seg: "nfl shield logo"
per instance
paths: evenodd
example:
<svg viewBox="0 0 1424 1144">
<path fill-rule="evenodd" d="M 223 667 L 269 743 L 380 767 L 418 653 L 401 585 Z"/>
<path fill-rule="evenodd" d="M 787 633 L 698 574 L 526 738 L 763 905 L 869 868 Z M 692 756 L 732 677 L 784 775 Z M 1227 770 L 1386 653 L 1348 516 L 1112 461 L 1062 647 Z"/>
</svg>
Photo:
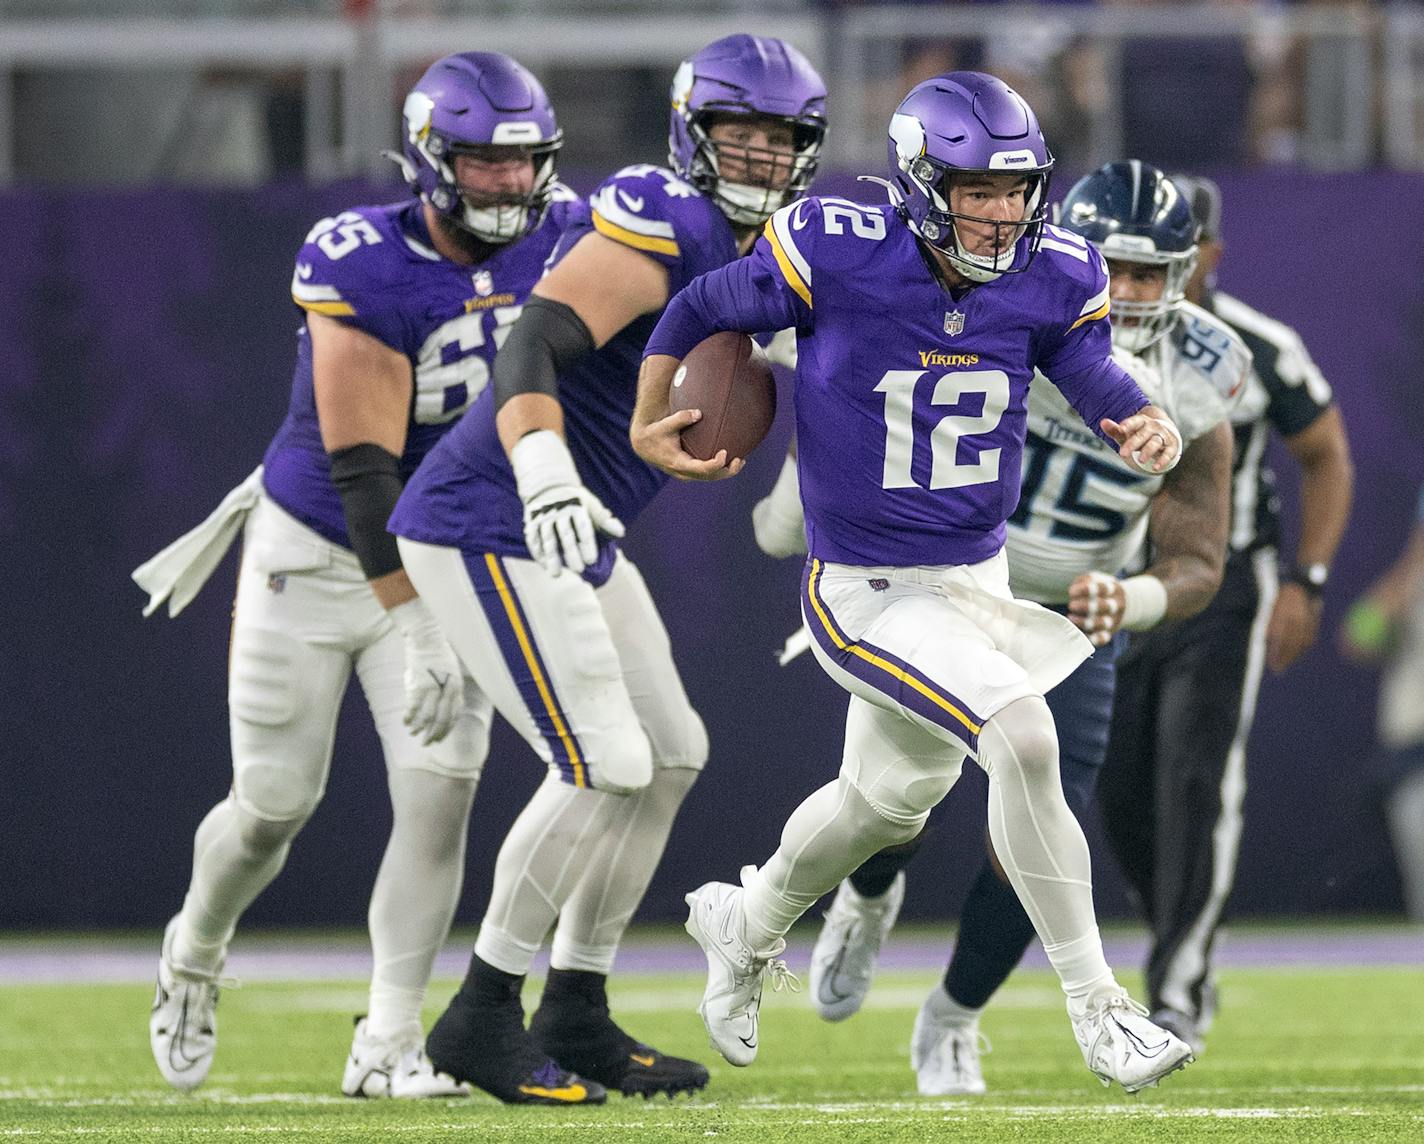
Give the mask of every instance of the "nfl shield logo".
<svg viewBox="0 0 1424 1144">
<path fill-rule="evenodd" d="M 494 290 L 492 276 L 488 270 L 481 269 L 473 274 L 473 284 L 477 295 L 481 297 L 488 297 Z"/>
<path fill-rule="evenodd" d="M 944 313 L 944 331 L 947 335 L 954 336 L 959 334 L 964 329 L 965 316 L 963 312 L 957 310 Z"/>
</svg>

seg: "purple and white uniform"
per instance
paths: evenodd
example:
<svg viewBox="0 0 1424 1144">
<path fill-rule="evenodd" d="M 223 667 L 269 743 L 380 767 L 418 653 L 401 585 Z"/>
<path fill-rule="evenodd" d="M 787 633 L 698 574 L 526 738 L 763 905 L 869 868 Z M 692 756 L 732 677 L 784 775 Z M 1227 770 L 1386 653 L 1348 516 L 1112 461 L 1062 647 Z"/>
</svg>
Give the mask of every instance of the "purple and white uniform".
<svg viewBox="0 0 1424 1144">
<path fill-rule="evenodd" d="M 660 619 L 635 566 L 605 538 L 597 562 L 581 575 L 552 577 L 530 559 L 523 535 L 523 505 L 497 432 L 494 394 L 488 393 L 437 446 L 404 489 L 388 527 L 401 539 L 402 561 L 474 678 L 500 711 L 565 782 L 604 789 L 634 789 L 647 783 L 651 765 L 701 766 L 706 754 L 706 735 L 683 690 Z M 635 455 L 628 438 L 643 347 L 659 315 L 638 318 L 558 379 L 566 441 L 583 483 L 628 526 L 669 479 Z M 734 230 L 712 200 L 668 170 L 648 165 L 621 169 L 591 196 L 591 216 L 570 229 L 560 248 L 569 249 L 590 231 L 642 253 L 667 269 L 669 294 L 738 257 Z M 632 697 L 624 680 L 640 679 Z"/>
<path fill-rule="evenodd" d="M 563 233 L 588 217 L 585 205 L 566 189 L 559 192 L 539 228 L 525 239 L 500 248 L 478 266 L 466 266 L 443 258 L 434 250 L 418 200 L 351 209 L 315 225 L 298 254 L 291 288 L 293 299 L 303 310 L 332 317 L 365 333 L 410 359 L 415 387 L 404 451 L 400 459 L 401 475 L 408 479 L 425 456 L 488 386 L 494 355 Z M 304 325 L 298 332 L 298 351 L 288 414 L 264 456 L 266 493 L 287 513 L 333 543 L 349 548 L 341 499 L 330 479 L 330 464 L 321 440 L 313 387 L 311 342 Z"/>
<path fill-rule="evenodd" d="M 1108 277 L 1103 259 L 1082 238 L 1049 226 L 1030 268 L 951 296 L 939 282 L 914 236 L 890 208 L 821 197 L 779 210 L 749 258 L 697 281 L 671 305 L 646 351 L 680 357 L 716 329 L 760 331 L 797 326 L 796 430 L 800 479 L 810 553 L 802 603 L 818 658 L 839 682 L 878 705 L 892 702 L 972 751 L 984 720 L 1015 697 L 1047 691 L 1090 652 L 1090 645 L 1066 619 L 1010 596 L 1002 553 L 1006 520 L 1018 503 L 1030 384 L 1037 369 L 1052 379 L 1094 433 L 1102 417 L 1121 421 L 1148 403 L 1140 388 L 1110 357 Z M 900 598 L 932 597 L 950 608 L 899 607 Z"/>
</svg>

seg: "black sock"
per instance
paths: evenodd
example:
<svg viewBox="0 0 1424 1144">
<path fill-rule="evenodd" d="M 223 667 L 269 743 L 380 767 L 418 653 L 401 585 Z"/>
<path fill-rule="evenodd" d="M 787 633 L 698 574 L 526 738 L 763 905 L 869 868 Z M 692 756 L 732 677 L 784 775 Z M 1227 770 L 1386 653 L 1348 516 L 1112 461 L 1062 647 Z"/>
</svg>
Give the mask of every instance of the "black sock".
<svg viewBox="0 0 1424 1144">
<path fill-rule="evenodd" d="M 955 948 L 944 978 L 944 989 L 953 1001 L 967 1008 L 981 1009 L 1015 968 L 1035 935 L 1034 927 L 1012 887 L 998 877 L 990 861 L 986 858 L 962 910 Z"/>
<path fill-rule="evenodd" d="M 507 973 L 488 964 L 476 955 L 472 955 L 469 968 L 458 994 L 470 1003 L 478 1005 L 506 1005 L 510 1000 L 519 1001 L 525 976 Z"/>
<path fill-rule="evenodd" d="M 909 841 L 885 848 L 867 859 L 848 877 L 854 889 L 864 898 L 878 898 L 888 890 L 899 872 L 905 868 L 918 850 L 930 831 L 926 828 Z"/>
<path fill-rule="evenodd" d="M 607 975 L 589 971 L 550 968 L 546 979 L 541 1005 L 552 1001 L 577 1000 L 587 1005 L 607 1011 L 608 1006 L 606 990 Z"/>
</svg>

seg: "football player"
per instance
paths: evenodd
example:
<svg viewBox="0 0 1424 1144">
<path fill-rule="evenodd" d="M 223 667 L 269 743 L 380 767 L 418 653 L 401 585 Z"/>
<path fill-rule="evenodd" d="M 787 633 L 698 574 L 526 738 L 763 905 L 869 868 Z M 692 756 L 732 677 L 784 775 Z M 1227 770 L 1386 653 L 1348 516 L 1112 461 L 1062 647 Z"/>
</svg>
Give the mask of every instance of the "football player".
<svg viewBox="0 0 1424 1144">
<path fill-rule="evenodd" d="M 191 1090 L 207 1076 L 215 1052 L 218 985 L 234 927 L 249 904 L 276 875 L 327 785 L 337 713 L 353 669 L 360 680 L 386 755 L 394 826 L 372 895 L 369 919 L 374 958 L 369 1011 L 357 1026 L 341 1089 L 349 1096 L 452 1096 L 466 1090 L 433 1072 L 422 1051 L 421 1008 L 432 964 L 449 928 L 461 887 L 468 813 L 487 747 L 490 705 L 462 676 L 459 663 L 406 574 L 386 522 L 411 471 L 488 386 L 493 357 L 563 231 L 587 210 L 554 176 L 562 135 L 540 82 L 514 60 L 496 53 L 472 52 L 446 57 L 430 67 L 405 100 L 401 164 L 415 196 L 382 206 L 358 207 L 317 223 L 297 255 L 291 295 L 303 312 L 289 411 L 257 472 L 201 527 L 134 574 L 153 594 L 150 611 L 171 591 L 170 613 L 181 609 L 246 522 L 229 660 L 233 787 L 197 829 L 190 889 L 164 936 L 150 1031 L 158 1068 L 173 1086 Z"/>
<path fill-rule="evenodd" d="M 1028 389 L 1036 367 L 1052 379 L 1085 423 L 1144 476 L 1160 477 L 1181 457 L 1182 433 L 1110 357 L 1108 275 L 1100 255 L 1078 235 L 1045 225 L 1045 197 L 1052 160 L 1028 104 L 999 80 L 979 73 L 956 71 L 920 83 L 901 103 L 890 123 L 891 204 L 879 208 L 814 198 L 778 211 L 750 257 L 705 276 L 674 299 L 648 344 L 632 436 L 641 455 L 681 478 L 716 479 L 740 471 L 740 457 L 696 461 L 681 448 L 680 433 L 699 411 L 667 415 L 669 381 L 685 353 L 714 331 L 797 328 L 796 435 L 809 553 L 801 600 L 818 662 L 851 694 L 841 775 L 805 800 L 785 825 L 779 850 L 760 868 L 746 867 L 739 887 L 711 881 L 690 894 L 688 929 L 708 954 L 709 978 L 700 1009 L 713 1045 L 733 1064 L 750 1064 L 758 1049 L 758 1010 L 764 979 L 782 983 L 784 935 L 799 916 L 871 854 L 914 837 L 972 756 L 989 776 L 989 828 L 994 847 L 1062 981 L 1074 1033 L 1090 1070 L 1135 1092 L 1191 1061 L 1189 1046 L 1151 1023 L 1111 975 L 1096 928 L 1087 844 L 1059 784 L 1056 731 L 1043 695 L 1089 655 L 1093 646 L 1070 620 L 1010 594 L 1003 548 L 1005 522 L 1019 499 Z"/>
<path fill-rule="evenodd" d="M 1120 663 L 1118 694 L 1098 797 L 1104 831 L 1143 909 L 1153 936 L 1145 968 L 1148 1002 L 1161 1022 L 1200 1048 L 1215 1016 L 1212 949 L 1235 877 L 1247 780 L 1246 750 L 1264 667 L 1283 672 L 1316 640 L 1329 572 L 1349 518 L 1354 473 L 1345 428 L 1331 388 L 1296 331 L 1210 285 L 1222 251 L 1220 194 L 1211 181 L 1178 176 L 1203 228 L 1202 259 L 1185 285 L 1192 315 L 1207 313 L 1237 332 L 1252 354 L 1243 397 L 1232 410 L 1235 450 L 1229 547 L 1221 589 L 1208 608 L 1185 623 L 1131 638 Z M 1265 452 L 1273 428 L 1300 469 L 1299 533 L 1293 562 L 1282 568 L 1279 501 Z"/>
<path fill-rule="evenodd" d="M 613 543 L 668 479 L 634 455 L 627 437 L 643 346 L 667 300 L 700 274 L 734 261 L 752 245 L 768 216 L 804 192 L 815 170 L 825 129 L 825 85 L 802 55 L 781 40 L 735 34 L 706 46 L 679 67 L 672 85 L 670 168 L 638 166 L 616 172 L 592 195 L 592 221 L 572 237 L 512 328 L 496 365 L 493 390 L 438 447 L 406 488 L 392 521 L 407 569 L 476 682 L 549 767 L 548 777 L 513 826 L 499 853 L 492 892 L 465 982 L 427 1038 L 436 1067 L 510 1102 L 583 1103 L 604 1098 L 605 1088 L 643 1094 L 697 1090 L 709 1079 L 702 1064 L 667 1056 L 625 1032 L 610 1016 L 605 987 L 622 934 L 644 894 L 677 812 L 709 754 L 706 732 L 684 691 L 661 620 L 636 567 Z M 543 997 L 526 1032 L 519 994 L 536 952 L 557 922 Z"/>
<path fill-rule="evenodd" d="M 1226 325 L 1185 302 L 1183 291 L 1196 259 L 1198 226 L 1187 200 L 1161 171 L 1136 161 L 1109 164 L 1072 187 L 1062 208 L 1061 225 L 1091 242 L 1106 258 L 1110 279 L 1114 355 L 1180 427 L 1185 440 L 1182 464 L 1163 477 L 1146 477 L 1073 423 L 1072 413 L 1047 378 L 1037 374 L 1030 388 L 1021 493 L 1005 539 L 1012 590 L 1066 614 L 1099 649 L 1046 696 L 1059 735 L 1061 780 L 1070 806 L 1079 817 L 1090 802 L 1106 750 L 1121 632 L 1144 630 L 1200 613 L 1219 587 L 1226 551 L 1232 447 L 1229 411 L 1244 390 L 1250 351 Z M 942 984 L 932 991 L 916 1020 L 910 1055 L 922 1095 L 978 1094 L 986 1091 L 979 1059 L 979 1014 L 1033 940 L 1033 927 L 990 853 L 973 884 L 960 917 L 954 953 Z M 818 1011 L 827 1020 L 842 1020 L 857 1011 L 871 983 L 876 955 L 899 910 L 912 844 L 873 857 L 841 884 L 813 951 L 810 982 Z M 787 520 L 797 511 L 786 499 L 795 471 L 781 479 L 761 517 Z"/>
</svg>

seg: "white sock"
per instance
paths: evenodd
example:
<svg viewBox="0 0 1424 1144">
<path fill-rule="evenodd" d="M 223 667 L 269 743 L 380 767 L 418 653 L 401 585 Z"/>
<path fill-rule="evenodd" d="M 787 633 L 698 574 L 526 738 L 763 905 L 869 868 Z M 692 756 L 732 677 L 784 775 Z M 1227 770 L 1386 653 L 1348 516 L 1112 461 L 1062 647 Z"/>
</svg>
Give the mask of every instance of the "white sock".
<svg viewBox="0 0 1424 1144">
<path fill-rule="evenodd" d="M 368 1034 L 382 1040 L 421 1035 L 421 1011 L 434 960 L 449 931 L 462 886 L 466 840 L 476 782 L 419 770 L 392 770 L 388 779 L 393 811 L 393 827 L 373 889 L 368 916 L 374 964 L 367 1017 Z"/>
<path fill-rule="evenodd" d="M 620 804 L 627 796 L 572 786 L 551 772 L 513 824 L 498 854 L 491 897 L 474 950 L 483 961 L 508 974 L 528 975 L 533 958 L 565 904 L 590 866 L 590 861 Z"/>
<path fill-rule="evenodd" d="M 242 810 L 231 795 L 206 815 L 195 834 L 193 871 L 169 955 L 174 964 L 199 973 L 214 974 L 220 971 L 235 927 L 246 909 L 283 868 L 292 841 L 306 819 L 282 823 L 260 820 Z"/>
<path fill-rule="evenodd" d="M 745 880 L 746 890 L 743 899 L 744 937 L 754 950 L 766 949 L 787 933 L 795 921 L 867 859 L 887 846 L 903 842 L 917 834 L 921 825 L 894 824 L 877 813 L 844 777 L 819 788 L 795 809 L 783 829 L 780 847 L 758 871 Z"/>
<path fill-rule="evenodd" d="M 551 947 L 551 967 L 559 969 L 580 970 L 607 975 L 611 972 L 620 940 L 640 903 L 662 855 L 676 815 L 699 772 L 686 768 L 656 768 L 649 786 L 633 794 L 621 797 L 591 854 L 584 874 L 562 909 Z"/>
<path fill-rule="evenodd" d="M 938 1023 L 969 1029 L 976 1028 L 984 1007 L 973 1008 L 962 1005 L 947 993 L 941 983 L 935 986 L 927 1000 L 927 1005 L 936 1018 Z"/>
<path fill-rule="evenodd" d="M 1059 775 L 1056 731 L 1045 703 L 1039 698 L 1016 700 L 987 721 L 980 735 L 980 763 L 989 775 L 988 821 L 994 849 L 1037 932 L 1066 994 L 1076 1001 L 1115 984 L 1103 953 L 1092 900 L 1091 861 L 1086 840 L 1063 795 Z"/>
</svg>

